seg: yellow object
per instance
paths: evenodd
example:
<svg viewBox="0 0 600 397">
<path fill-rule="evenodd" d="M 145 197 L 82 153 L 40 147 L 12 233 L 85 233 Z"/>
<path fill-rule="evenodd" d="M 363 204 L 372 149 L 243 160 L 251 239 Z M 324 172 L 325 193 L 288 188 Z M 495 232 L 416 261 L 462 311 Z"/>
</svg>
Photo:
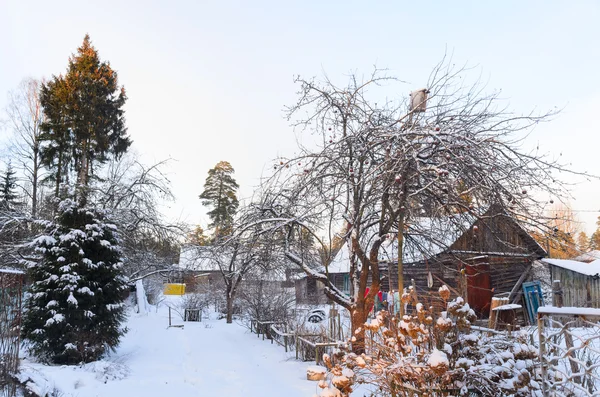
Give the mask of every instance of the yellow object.
<svg viewBox="0 0 600 397">
<path fill-rule="evenodd" d="M 184 295 L 185 293 L 185 284 L 177 283 L 166 283 L 164 287 L 164 295 Z"/>
</svg>

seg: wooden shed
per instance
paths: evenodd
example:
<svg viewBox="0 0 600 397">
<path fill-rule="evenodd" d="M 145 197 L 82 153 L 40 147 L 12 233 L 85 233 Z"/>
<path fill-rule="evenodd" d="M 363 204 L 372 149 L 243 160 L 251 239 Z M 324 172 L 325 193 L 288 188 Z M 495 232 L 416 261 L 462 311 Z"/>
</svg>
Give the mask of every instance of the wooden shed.
<svg viewBox="0 0 600 397">
<path fill-rule="evenodd" d="M 404 287 L 409 287 L 413 279 L 419 296 L 423 302 L 442 310 L 443 304 L 437 291 L 443 285 L 448 286 L 453 296 L 463 296 L 481 319 L 488 317 L 493 296 L 502 295 L 509 298 L 509 303 L 521 304 L 522 282 L 533 280 L 532 263 L 545 256 L 546 252 L 535 240 L 515 219 L 500 208 L 493 206 L 479 215 L 468 212 L 436 217 L 423 217 L 410 220 L 404 235 L 403 265 Z M 396 235 L 391 235 L 380 250 L 380 283 L 382 291 L 398 291 L 397 273 L 398 269 Z M 329 274 L 338 288 L 350 294 L 348 247 L 344 244 L 330 265 Z M 303 303 L 324 303 L 326 299 L 319 284 L 306 278 L 297 281 L 297 298 Z"/>
<path fill-rule="evenodd" d="M 211 257 L 208 252 L 204 247 L 188 246 L 181 247 L 179 262 L 169 277 L 169 283 L 181 283 L 186 285 L 186 292 L 200 292 L 208 288 L 218 285 L 222 282 L 222 276 L 217 263 L 211 260 Z"/>
<path fill-rule="evenodd" d="M 350 282 L 349 273 L 350 265 L 347 246 L 344 244 L 338 251 L 331 262 L 328 266 L 327 272 L 329 279 L 338 289 L 349 296 L 350 294 Z M 295 282 L 296 300 L 296 304 L 325 304 L 329 302 L 328 298 L 325 296 L 323 283 L 307 276 L 302 271 L 302 276 L 296 278 Z M 325 273 L 325 269 L 321 267 L 320 271 Z"/>
<path fill-rule="evenodd" d="M 546 258 L 541 261 L 549 266 L 551 281 L 560 279 L 563 292 L 563 305 L 571 307 L 581 307 L 600 308 L 600 258 L 588 263 L 572 260 L 567 260 Z"/>
<path fill-rule="evenodd" d="M 415 226 L 413 234 L 409 232 L 405 238 L 408 242 L 404 255 L 403 277 L 407 288 L 413 279 L 419 295 L 428 299 L 428 303 L 433 306 L 443 307 L 437 292 L 442 285 L 447 285 L 454 296 L 463 296 L 480 318 L 488 318 L 492 297 L 500 295 L 509 298 L 509 303 L 521 303 L 521 284 L 532 279 L 532 265 L 534 261 L 545 256 L 546 252 L 519 224 L 515 219 L 500 209 L 493 207 L 481 215 L 457 214 L 452 217 L 438 218 L 420 222 L 419 227 Z M 382 280 L 383 289 L 397 290 L 397 256 L 391 256 L 388 260 L 388 285 Z M 442 236 L 432 240 L 432 236 Z"/>
</svg>

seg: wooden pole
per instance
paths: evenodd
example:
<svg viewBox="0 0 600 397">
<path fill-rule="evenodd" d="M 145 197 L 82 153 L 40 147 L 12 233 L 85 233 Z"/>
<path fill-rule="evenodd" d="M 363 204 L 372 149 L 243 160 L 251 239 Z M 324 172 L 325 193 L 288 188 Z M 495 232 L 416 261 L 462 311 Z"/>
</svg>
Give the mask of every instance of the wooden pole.
<svg viewBox="0 0 600 397">
<path fill-rule="evenodd" d="M 579 373 L 579 366 L 573 353 L 571 350 L 574 346 L 573 336 L 565 329 L 564 338 L 565 336 L 565 344 L 568 352 L 567 355 L 570 366 L 572 373 Z M 560 280 L 554 280 L 553 287 L 553 291 L 556 307 L 563 307 L 563 292 Z M 576 383 L 581 384 L 581 376 L 574 376 L 572 380 Z M 561 319 L 560 323 L 564 325 L 563 321 Z"/>
<path fill-rule="evenodd" d="M 544 328 L 544 324 L 543 317 L 538 312 L 538 326 L 539 346 L 541 366 L 542 384 L 542 392 L 544 397 L 548 397 L 547 382 L 547 366 L 544 362 L 546 355 L 545 345 Z"/>
<path fill-rule="evenodd" d="M 403 235 L 404 221 L 404 211 L 401 211 L 399 216 L 398 223 L 398 234 L 397 238 L 398 248 L 398 262 L 397 266 L 398 289 L 400 302 L 399 307 L 399 318 L 402 319 L 404 314 L 404 308 L 402 302 L 401 302 L 404 289 L 403 268 L 403 245 L 404 239 Z"/>
<path fill-rule="evenodd" d="M 296 330 L 295 333 L 295 340 L 296 360 L 298 360 L 299 356 L 299 343 L 298 334 Z"/>
</svg>

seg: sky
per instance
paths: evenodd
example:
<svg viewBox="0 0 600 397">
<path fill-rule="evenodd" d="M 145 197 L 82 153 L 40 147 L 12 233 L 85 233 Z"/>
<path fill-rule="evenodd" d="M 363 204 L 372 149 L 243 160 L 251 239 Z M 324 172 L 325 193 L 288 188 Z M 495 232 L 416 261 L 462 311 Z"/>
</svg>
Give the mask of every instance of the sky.
<svg viewBox="0 0 600 397">
<path fill-rule="evenodd" d="M 6 107 L 7 93 L 26 77 L 48 77 L 65 72 L 68 59 L 88 32 L 102 59 L 109 61 L 127 90 L 126 119 L 135 149 L 147 163 L 173 158 L 168 172 L 177 200 L 163 208 L 168 217 L 207 225 L 206 209 L 199 199 L 208 170 L 223 159 L 232 163 L 242 197 L 248 197 L 278 156 L 291 156 L 296 150 L 298 137 L 284 117 L 284 106 L 295 103 L 297 88 L 293 76 L 318 77 L 325 73 L 334 80 L 344 82 L 348 73 L 369 74 L 375 65 L 406 82 L 388 94 L 397 98 L 424 86 L 433 67 L 448 53 L 455 64 L 472 66 L 469 77 L 481 78 L 489 92 L 499 89 L 514 113 L 561 109 L 553 121 L 538 126 L 523 143 L 559 157 L 574 169 L 600 175 L 600 127 L 596 116 L 600 107 L 600 1 L 513 1 L 491 2 L 469 1 L 380 1 L 374 2 L 342 1 L 168 1 L 26 1 L 0 0 L 0 110 Z M 600 182 L 577 183 L 570 203 L 588 234 L 593 232 L 600 208 Z"/>
</svg>

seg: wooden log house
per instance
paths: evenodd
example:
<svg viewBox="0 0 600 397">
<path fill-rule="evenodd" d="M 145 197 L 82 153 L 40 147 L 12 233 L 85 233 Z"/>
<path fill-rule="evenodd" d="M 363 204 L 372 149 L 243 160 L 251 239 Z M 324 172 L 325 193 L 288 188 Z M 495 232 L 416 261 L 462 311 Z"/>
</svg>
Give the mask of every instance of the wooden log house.
<svg viewBox="0 0 600 397">
<path fill-rule="evenodd" d="M 545 256 L 546 252 L 513 217 L 495 207 L 491 207 L 488 211 L 478 216 L 466 213 L 443 217 L 414 219 L 405 233 L 405 245 L 403 255 L 404 288 L 409 287 L 413 279 L 421 302 L 440 310 L 444 307 L 437 290 L 443 285 L 448 285 L 453 297 L 460 296 L 464 297 L 480 318 L 488 318 L 493 296 L 503 295 L 509 298 L 509 303 L 521 303 L 522 283 L 531 280 L 533 276 L 531 269 L 534 261 Z M 380 258 L 381 290 L 386 291 L 397 291 L 398 269 L 396 236 L 389 236 L 390 243 L 381 249 Z M 342 266 L 338 263 L 346 261 L 346 269 L 349 269 L 347 247 L 344 245 L 334 260 L 336 272 L 332 274 L 339 279 L 343 276 Z M 316 287 L 314 292 L 318 293 L 320 289 Z"/>
</svg>

